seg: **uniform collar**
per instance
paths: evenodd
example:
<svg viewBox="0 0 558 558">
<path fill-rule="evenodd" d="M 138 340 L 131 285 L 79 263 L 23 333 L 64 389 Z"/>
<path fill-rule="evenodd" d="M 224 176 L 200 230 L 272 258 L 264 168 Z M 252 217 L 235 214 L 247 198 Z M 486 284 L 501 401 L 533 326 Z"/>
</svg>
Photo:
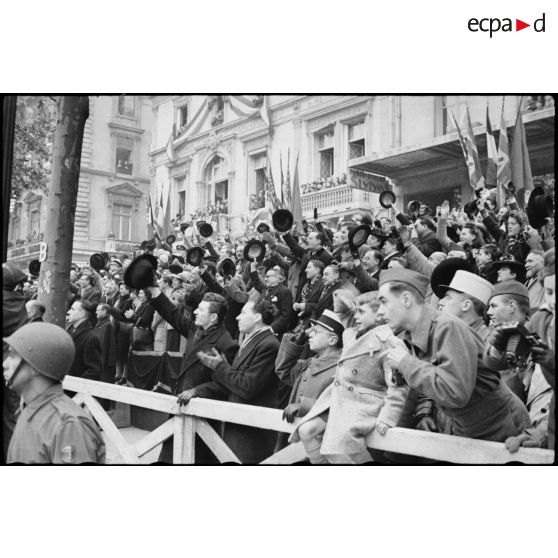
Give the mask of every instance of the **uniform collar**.
<svg viewBox="0 0 558 558">
<path fill-rule="evenodd" d="M 63 393 L 62 384 L 59 382 L 53 384 L 49 387 L 43 392 L 34 398 L 30 401 L 24 403 L 23 407 L 27 415 L 30 420 L 34 414 L 46 404 Z"/>
<path fill-rule="evenodd" d="M 341 354 L 341 350 L 338 350 L 327 355 L 323 357 L 316 356 L 311 360 L 311 364 L 309 372 L 311 375 L 315 375 L 319 373 L 329 369 L 337 365 L 339 358 Z"/>
<path fill-rule="evenodd" d="M 410 336 L 412 344 L 424 353 L 427 351 L 431 324 L 436 321 L 438 315 L 438 311 L 428 305 L 424 304 L 418 321 L 412 332 L 410 332 Z"/>
</svg>

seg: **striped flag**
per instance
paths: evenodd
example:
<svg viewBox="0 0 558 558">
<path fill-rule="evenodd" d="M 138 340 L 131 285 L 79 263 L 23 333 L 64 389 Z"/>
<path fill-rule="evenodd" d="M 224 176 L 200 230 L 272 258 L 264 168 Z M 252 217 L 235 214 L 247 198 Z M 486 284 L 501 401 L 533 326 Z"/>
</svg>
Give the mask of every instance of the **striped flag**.
<svg viewBox="0 0 558 558">
<path fill-rule="evenodd" d="M 285 181 L 283 172 L 282 161 L 282 154 L 280 151 L 280 165 L 281 185 L 281 201 L 283 206 L 285 206 L 285 197 L 284 193 Z"/>
<path fill-rule="evenodd" d="M 168 158 L 171 163 L 174 162 L 175 158 L 174 153 L 173 143 L 174 139 L 172 131 L 171 134 L 168 140 L 166 148 L 166 153 Z"/>
<path fill-rule="evenodd" d="M 188 139 L 188 137 L 196 133 L 200 128 L 209 113 L 209 110 L 207 105 L 208 101 L 207 95 L 189 123 L 183 128 L 178 138 L 171 143 L 171 148 L 176 147 Z M 167 148 L 167 155 L 169 153 Z"/>
<path fill-rule="evenodd" d="M 490 188 L 496 187 L 497 181 L 497 176 L 498 154 L 496 143 L 492 128 L 490 121 L 488 106 L 487 105 L 486 114 L 486 130 L 487 152 L 487 159 L 486 186 Z"/>
<path fill-rule="evenodd" d="M 259 114 L 268 127 L 270 135 L 272 133 L 271 114 L 268 95 L 264 95 L 261 104 L 256 102 L 255 100 L 246 95 L 228 95 L 228 99 L 232 110 L 239 116 L 252 116 L 259 113 Z"/>
<path fill-rule="evenodd" d="M 523 209 L 528 195 L 534 188 L 528 150 L 526 142 L 526 136 L 521 111 L 518 111 L 518 115 L 516 120 L 513 138 L 510 150 L 511 172 L 512 181 L 515 187 L 515 197 L 520 208 Z"/>
<path fill-rule="evenodd" d="M 294 221 L 300 234 L 303 230 L 302 226 L 302 222 L 303 218 L 299 183 L 298 166 L 298 154 L 297 156 L 294 172 L 292 189 L 291 212 L 293 215 Z"/>
<path fill-rule="evenodd" d="M 272 174 L 271 163 L 269 156 L 267 153 L 266 157 L 267 161 L 266 168 L 264 169 L 265 177 L 265 192 L 266 206 L 270 208 L 273 212 L 282 207 L 281 201 L 277 198 Z"/>
<path fill-rule="evenodd" d="M 473 189 L 478 190 L 482 189 L 485 185 L 485 180 L 482 171 L 478 150 L 476 145 L 468 107 L 466 107 L 466 111 L 464 117 L 466 119 L 464 128 L 463 137 L 466 146 L 467 154 L 467 164 L 469 171 L 470 182 Z"/>
<path fill-rule="evenodd" d="M 285 203 L 286 207 L 290 207 L 291 203 L 291 196 L 290 173 L 290 147 L 288 148 L 287 169 L 286 173 L 285 194 Z"/>
<path fill-rule="evenodd" d="M 504 115 L 504 100 L 503 98 L 501 115 L 500 132 L 498 147 L 497 170 L 498 201 L 499 207 L 504 207 L 507 196 L 507 187 L 511 179 L 511 171 L 507 130 Z"/>
</svg>

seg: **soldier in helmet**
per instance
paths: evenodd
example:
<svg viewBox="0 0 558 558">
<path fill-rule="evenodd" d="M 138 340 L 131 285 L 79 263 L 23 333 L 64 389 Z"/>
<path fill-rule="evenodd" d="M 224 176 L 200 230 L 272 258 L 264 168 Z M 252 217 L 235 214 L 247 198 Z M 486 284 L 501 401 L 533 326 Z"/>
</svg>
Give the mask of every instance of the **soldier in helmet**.
<svg viewBox="0 0 558 558">
<path fill-rule="evenodd" d="M 47 323 L 28 323 L 3 340 L 8 346 L 7 356 L 3 363 L 4 378 L 8 386 L 22 396 L 23 404 L 9 447 L 7 458 L 7 463 L 42 463 L 73 464 L 89 462 L 105 463 L 105 445 L 99 429 L 94 422 L 80 407 L 64 394 L 61 382 L 71 366 L 75 352 L 73 340 L 61 327 Z"/>
</svg>

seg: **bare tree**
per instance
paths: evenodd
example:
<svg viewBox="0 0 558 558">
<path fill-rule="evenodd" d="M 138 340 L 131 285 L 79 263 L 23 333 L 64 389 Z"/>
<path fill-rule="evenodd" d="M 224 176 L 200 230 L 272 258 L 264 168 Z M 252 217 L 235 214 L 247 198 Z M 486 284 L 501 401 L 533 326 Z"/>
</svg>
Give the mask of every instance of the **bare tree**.
<svg viewBox="0 0 558 558">
<path fill-rule="evenodd" d="M 58 101 L 58 112 L 52 152 L 51 179 L 49 188 L 47 218 L 44 240 L 47 246 L 46 260 L 42 262 L 39 280 L 38 300 L 46 306 L 45 320 L 64 327 L 69 287 L 69 278 L 71 265 L 75 215 L 77 199 L 84 128 L 89 114 L 89 100 L 87 96 L 61 96 Z"/>
</svg>

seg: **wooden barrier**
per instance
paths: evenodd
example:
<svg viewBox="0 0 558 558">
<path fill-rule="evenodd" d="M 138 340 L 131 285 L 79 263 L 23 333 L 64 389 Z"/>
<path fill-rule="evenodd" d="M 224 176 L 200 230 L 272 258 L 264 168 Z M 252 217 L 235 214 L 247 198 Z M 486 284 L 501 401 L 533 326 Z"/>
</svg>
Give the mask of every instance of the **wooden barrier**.
<svg viewBox="0 0 558 558">
<path fill-rule="evenodd" d="M 241 462 L 206 420 L 211 419 L 288 433 L 292 432 L 296 424 L 290 424 L 282 420 L 281 410 L 199 398 L 192 399 L 187 406 L 178 406 L 176 397 L 132 388 L 66 376 L 63 388 L 78 393 L 73 399 L 87 407 L 126 463 L 140 463 L 139 458 L 173 436 L 173 461 L 178 464 L 195 463 L 195 434 L 199 435 L 221 463 L 226 462 Z M 391 428 L 383 437 L 374 431 L 367 439 L 370 448 L 437 460 L 451 463 L 470 464 L 503 464 L 513 462 L 529 464 L 550 464 L 554 462 L 554 450 L 521 447 L 517 453 L 511 453 L 500 443 L 400 428 Z M 128 444 L 110 417 L 97 401 L 96 397 L 166 413 L 173 416 L 134 445 Z M 289 464 L 304 460 L 305 454 L 301 443 L 292 444 L 263 461 L 262 464 Z"/>
</svg>

